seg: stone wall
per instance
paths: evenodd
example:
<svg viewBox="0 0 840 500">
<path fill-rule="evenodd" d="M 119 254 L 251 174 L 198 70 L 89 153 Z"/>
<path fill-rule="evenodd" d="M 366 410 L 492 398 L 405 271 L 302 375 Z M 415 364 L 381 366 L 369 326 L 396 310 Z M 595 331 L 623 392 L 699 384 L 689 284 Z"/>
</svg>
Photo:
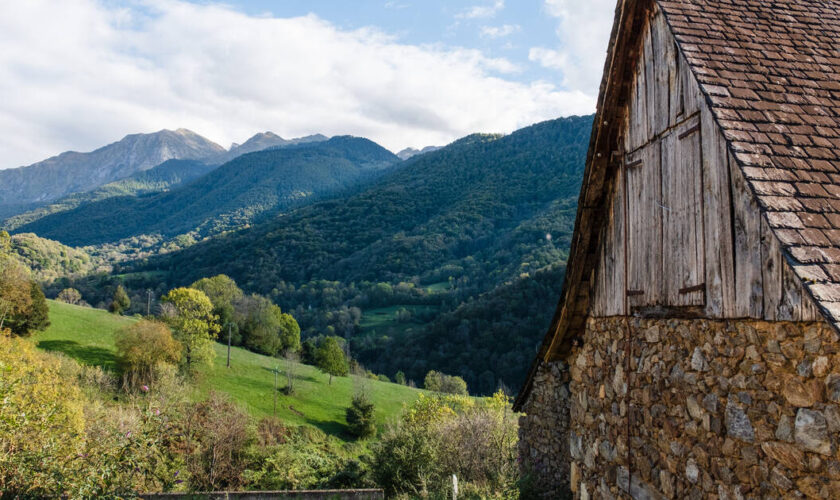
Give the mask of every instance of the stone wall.
<svg viewBox="0 0 840 500">
<path fill-rule="evenodd" d="M 253 491 L 231 492 L 183 493 L 165 493 L 143 494 L 139 497 L 145 500 L 294 500 L 384 500 L 384 492 L 380 489 L 353 489 L 349 490 L 307 490 L 285 491 Z"/>
<path fill-rule="evenodd" d="M 569 497 L 569 472 L 570 460 L 568 442 L 569 404 L 569 373 L 563 362 L 554 362 L 541 365 L 534 379 L 533 389 L 523 409 L 524 414 L 519 420 L 519 447 L 520 465 L 524 474 L 529 474 L 535 481 L 536 489 L 545 493 L 546 498 L 560 498 Z"/>
<path fill-rule="evenodd" d="M 568 475 L 571 489 L 578 498 L 626 498 L 628 489 L 635 498 L 840 498 L 840 353 L 840 337 L 824 323 L 808 323 L 617 318 L 589 319 L 582 345 L 574 349 L 569 358 L 569 397 L 562 370 L 549 369 L 535 383 L 525 411 L 533 412 L 523 419 L 523 451 L 543 455 L 530 459 L 557 485 L 566 471 L 558 462 L 567 451 L 572 458 Z M 567 449 L 546 435 L 550 427 L 557 436 L 568 436 Z M 562 421 L 566 399 L 570 402 L 568 425 Z M 627 336 L 631 338 L 628 360 Z"/>
</svg>

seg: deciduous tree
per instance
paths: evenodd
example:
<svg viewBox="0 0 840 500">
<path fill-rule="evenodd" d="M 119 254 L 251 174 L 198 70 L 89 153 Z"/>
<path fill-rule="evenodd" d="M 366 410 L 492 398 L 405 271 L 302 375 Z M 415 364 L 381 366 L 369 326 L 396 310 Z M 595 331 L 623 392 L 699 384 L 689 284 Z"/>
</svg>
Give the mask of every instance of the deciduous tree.
<svg viewBox="0 0 840 500">
<path fill-rule="evenodd" d="M 10 317 L 28 314 L 32 306 L 32 294 L 29 271 L 21 264 L 9 257 L 0 257 L 0 330 Z"/>
<path fill-rule="evenodd" d="M 317 367 L 323 372 L 329 375 L 329 383 L 331 386 L 332 376 L 346 376 L 349 371 L 349 365 L 344 352 L 335 337 L 327 337 L 323 339 L 316 352 L 316 357 Z"/>
<path fill-rule="evenodd" d="M 49 309 L 43 292 L 38 284 L 34 281 L 29 281 L 30 299 L 30 306 L 26 310 L 11 315 L 8 320 L 8 327 L 15 335 L 25 336 L 30 334 L 35 331 L 44 331 L 49 325 Z"/>
<path fill-rule="evenodd" d="M 125 289 L 122 285 L 118 285 L 114 292 L 109 308 L 110 311 L 115 314 L 120 314 L 130 307 L 131 302 Z"/>
<path fill-rule="evenodd" d="M 77 290 L 73 288 L 64 288 L 58 295 L 56 300 L 70 304 L 74 305 L 78 304 L 82 301 L 82 297 L 81 293 Z"/>
<path fill-rule="evenodd" d="M 213 305 L 207 296 L 201 291 L 190 288 L 177 288 L 172 290 L 162 298 L 162 303 L 172 305 L 166 308 L 171 312 L 164 318 L 173 331 L 173 337 L 183 345 L 183 360 L 187 371 L 193 370 L 195 364 L 208 364 L 212 361 L 214 354 L 212 343 L 219 331 L 219 327 L 216 321 L 216 317 L 213 313 Z"/>
</svg>

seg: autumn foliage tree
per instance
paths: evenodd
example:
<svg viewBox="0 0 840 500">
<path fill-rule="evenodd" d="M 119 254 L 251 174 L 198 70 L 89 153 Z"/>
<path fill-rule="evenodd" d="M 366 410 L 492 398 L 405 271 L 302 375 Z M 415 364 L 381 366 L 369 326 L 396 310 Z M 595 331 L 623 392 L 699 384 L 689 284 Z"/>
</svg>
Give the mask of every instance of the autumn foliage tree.
<svg viewBox="0 0 840 500">
<path fill-rule="evenodd" d="M 166 308 L 168 312 L 164 319 L 172 329 L 174 339 L 181 343 L 183 347 L 183 363 L 188 372 L 197 364 L 209 364 L 214 357 L 213 342 L 219 332 L 217 318 L 213 313 L 213 304 L 203 291 L 190 288 L 177 288 L 172 290 L 162 298 L 162 302 L 170 306 Z"/>
<path fill-rule="evenodd" d="M 9 255 L 6 240 L 2 237 L 3 233 L 8 237 L 8 233 L 3 232 L 0 236 L 0 329 L 2 329 L 8 320 L 13 317 L 20 317 L 29 313 L 32 306 L 32 290 L 30 274 L 28 269 Z"/>
<path fill-rule="evenodd" d="M 29 281 L 30 299 L 30 306 L 24 311 L 9 316 L 7 325 L 13 334 L 24 336 L 28 335 L 35 331 L 44 331 L 49 325 L 49 311 L 45 296 L 39 285 L 34 281 Z"/>
</svg>

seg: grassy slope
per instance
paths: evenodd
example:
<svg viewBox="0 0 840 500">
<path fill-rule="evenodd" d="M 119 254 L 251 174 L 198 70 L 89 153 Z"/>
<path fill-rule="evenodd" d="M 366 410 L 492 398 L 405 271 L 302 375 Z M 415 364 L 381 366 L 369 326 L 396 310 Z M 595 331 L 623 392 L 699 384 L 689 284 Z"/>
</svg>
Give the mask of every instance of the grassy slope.
<svg viewBox="0 0 840 500">
<path fill-rule="evenodd" d="M 415 399 L 421 391 L 395 384 L 353 377 L 336 377 L 328 386 L 328 377 L 313 367 L 295 363 L 293 371 L 296 375 L 296 393 L 288 397 L 278 390 L 277 399 L 277 416 L 290 423 L 312 425 L 330 434 L 341 436 L 344 429 L 344 410 L 348 405 L 357 385 L 364 384 L 377 408 L 377 416 L 380 423 L 397 414 L 405 402 Z M 41 349 L 62 352 L 85 364 L 104 366 L 109 369 L 115 369 L 114 332 L 134 321 L 130 318 L 113 316 L 105 311 L 79 307 L 49 300 L 51 325 L 45 332 L 36 334 L 33 339 Z M 227 393 L 255 416 L 272 415 L 273 408 L 274 367 L 279 367 L 278 387 L 285 386 L 286 361 L 260 355 L 236 347 L 232 348 L 230 369 L 226 368 L 226 347 L 217 343 L 215 364 L 198 376 L 195 395 L 201 397 L 211 390 Z"/>
</svg>

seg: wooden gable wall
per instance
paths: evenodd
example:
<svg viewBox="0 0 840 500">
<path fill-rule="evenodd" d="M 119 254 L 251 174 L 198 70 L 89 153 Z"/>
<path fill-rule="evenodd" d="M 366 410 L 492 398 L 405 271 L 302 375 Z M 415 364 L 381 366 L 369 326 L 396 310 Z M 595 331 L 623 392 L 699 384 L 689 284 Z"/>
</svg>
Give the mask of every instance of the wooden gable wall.
<svg viewBox="0 0 840 500">
<path fill-rule="evenodd" d="M 597 317 L 624 315 L 686 315 L 713 318 L 751 318 L 773 320 L 813 321 L 822 317 L 783 257 L 777 238 L 772 234 L 730 153 L 695 79 L 679 50 L 661 11 L 656 6 L 649 14 L 629 95 L 620 164 L 607 199 L 608 221 L 600 232 L 600 257 L 591 282 L 590 314 Z"/>
</svg>

